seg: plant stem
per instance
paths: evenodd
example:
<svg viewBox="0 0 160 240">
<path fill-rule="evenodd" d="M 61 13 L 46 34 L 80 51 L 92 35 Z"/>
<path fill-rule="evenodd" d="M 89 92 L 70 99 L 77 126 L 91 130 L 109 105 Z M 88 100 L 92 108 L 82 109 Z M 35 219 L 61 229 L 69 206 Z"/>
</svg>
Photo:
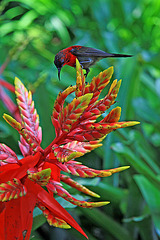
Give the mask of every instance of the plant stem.
<svg viewBox="0 0 160 240">
<path fill-rule="evenodd" d="M 0 79 L 0 85 L 4 87 L 10 91 L 14 93 L 15 91 L 15 87 L 11 84 L 2 79 Z M 1 68 L 0 70 L 1 72 Z"/>
</svg>

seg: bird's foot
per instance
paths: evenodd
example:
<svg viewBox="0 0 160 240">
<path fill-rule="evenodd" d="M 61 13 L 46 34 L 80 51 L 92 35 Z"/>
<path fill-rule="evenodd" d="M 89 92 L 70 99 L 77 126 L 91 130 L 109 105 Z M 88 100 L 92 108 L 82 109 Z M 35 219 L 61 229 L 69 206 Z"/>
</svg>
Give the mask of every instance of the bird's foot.
<svg viewBox="0 0 160 240">
<path fill-rule="evenodd" d="M 90 71 L 90 69 L 88 68 L 84 70 L 86 70 L 86 73 L 84 75 L 86 78 L 87 76 Z"/>
</svg>

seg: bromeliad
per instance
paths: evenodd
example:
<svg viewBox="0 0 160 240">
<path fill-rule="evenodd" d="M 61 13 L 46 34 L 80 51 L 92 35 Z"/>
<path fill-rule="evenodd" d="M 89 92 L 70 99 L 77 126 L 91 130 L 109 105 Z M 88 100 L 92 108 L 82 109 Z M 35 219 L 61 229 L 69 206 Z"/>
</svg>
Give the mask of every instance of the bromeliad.
<svg viewBox="0 0 160 240">
<path fill-rule="evenodd" d="M 109 82 L 113 72 L 112 67 L 102 72 L 96 77 L 93 78 L 90 84 L 85 85 L 85 76 L 77 59 L 77 77 L 76 86 L 71 86 L 59 94 L 54 104 L 52 115 L 52 122 L 55 128 L 56 137 L 46 149 L 41 149 L 42 133 L 41 128 L 39 125 L 39 117 L 35 108 L 31 92 L 27 90 L 18 78 L 15 79 L 15 92 L 21 118 L 20 123 L 8 115 L 4 114 L 4 119 L 14 128 L 19 132 L 20 136 L 19 146 L 23 156 L 23 158 L 19 160 L 15 153 L 9 147 L 4 144 L 0 144 L 0 225 L 1 223 L 0 233 L 1 239 L 10 240 L 10 239 L 29 240 L 31 231 L 33 218 L 33 211 L 36 205 L 41 209 L 49 224 L 61 228 L 69 228 L 72 226 L 87 238 L 86 235 L 78 224 L 62 206 L 55 200 L 54 195 L 56 194 L 75 205 L 86 208 L 99 207 L 107 204 L 110 202 L 93 202 L 81 201 L 73 197 L 68 191 L 63 188 L 63 183 L 67 184 L 72 187 L 85 194 L 95 197 L 99 197 L 99 195 L 86 188 L 68 176 L 68 173 L 82 178 L 105 177 L 112 175 L 114 173 L 119 172 L 128 168 L 128 166 L 107 170 L 97 170 L 89 168 L 74 160 L 85 154 L 102 145 L 101 143 L 108 133 L 112 132 L 113 130 L 139 124 L 135 121 L 123 122 L 118 122 L 120 117 L 121 111 L 120 107 L 114 108 L 102 121 L 96 122 L 97 118 L 114 104 L 120 87 L 121 81 L 113 81 L 108 93 L 103 99 L 98 100 L 100 94 Z M 75 93 L 75 97 L 72 102 L 65 106 L 65 100 L 70 93 Z"/>
</svg>

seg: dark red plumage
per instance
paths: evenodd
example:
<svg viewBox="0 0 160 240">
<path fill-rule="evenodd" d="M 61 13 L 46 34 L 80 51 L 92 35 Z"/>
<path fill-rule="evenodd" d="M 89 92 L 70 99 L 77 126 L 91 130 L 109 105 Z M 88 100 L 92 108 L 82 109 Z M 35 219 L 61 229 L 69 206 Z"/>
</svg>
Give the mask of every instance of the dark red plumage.
<svg viewBox="0 0 160 240">
<path fill-rule="evenodd" d="M 96 49 L 88 47 L 80 46 L 72 46 L 62 50 L 56 54 L 54 62 L 58 70 L 58 76 L 60 80 L 60 73 L 61 69 L 64 65 L 68 65 L 72 67 L 75 67 L 76 65 L 76 58 L 78 59 L 82 67 L 82 68 L 86 70 L 86 72 L 85 76 L 87 77 L 88 74 L 90 70 L 89 68 L 93 66 L 96 62 L 104 58 L 111 57 L 130 57 L 133 55 L 119 54 L 113 54 L 107 53 L 103 51 Z"/>
</svg>

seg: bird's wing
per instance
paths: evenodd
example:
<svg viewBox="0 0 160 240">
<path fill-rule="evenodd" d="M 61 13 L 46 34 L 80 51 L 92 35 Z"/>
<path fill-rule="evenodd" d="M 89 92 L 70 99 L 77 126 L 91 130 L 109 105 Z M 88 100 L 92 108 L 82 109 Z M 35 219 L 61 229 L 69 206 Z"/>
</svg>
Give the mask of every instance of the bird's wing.
<svg viewBox="0 0 160 240">
<path fill-rule="evenodd" d="M 95 62 L 92 58 L 84 59 L 85 58 L 81 56 L 77 56 L 78 59 L 82 67 L 82 68 L 86 69 L 92 66 L 94 63 Z"/>
<path fill-rule="evenodd" d="M 89 59 L 85 59 L 82 57 L 78 57 L 80 63 L 83 64 L 92 63 L 94 61 L 92 59 L 88 58 Z"/>
<path fill-rule="evenodd" d="M 103 57 L 101 58 L 110 57 L 130 57 L 133 55 L 119 54 L 112 54 L 104 52 L 104 51 L 93 48 L 87 47 L 81 46 L 83 47 L 79 47 L 71 49 L 71 53 L 76 56 L 79 57 L 83 56 L 84 57 Z"/>
<path fill-rule="evenodd" d="M 106 55 L 106 52 L 96 49 L 88 47 L 87 47 L 81 46 L 83 47 L 73 48 L 71 51 L 71 53 L 76 56 L 83 56 L 90 57 L 95 56 L 100 57 Z"/>
</svg>

